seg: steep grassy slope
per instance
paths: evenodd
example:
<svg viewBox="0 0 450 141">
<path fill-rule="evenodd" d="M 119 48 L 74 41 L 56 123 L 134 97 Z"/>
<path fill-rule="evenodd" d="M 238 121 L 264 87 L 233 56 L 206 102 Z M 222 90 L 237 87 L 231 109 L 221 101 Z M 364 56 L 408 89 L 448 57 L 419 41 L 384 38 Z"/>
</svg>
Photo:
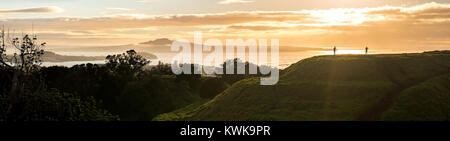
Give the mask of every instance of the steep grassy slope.
<svg viewBox="0 0 450 141">
<path fill-rule="evenodd" d="M 170 113 L 158 116 L 154 120 L 283 120 L 312 120 L 316 121 L 331 120 L 450 120 L 450 96 L 449 92 L 450 82 L 450 52 L 429 52 L 427 53 L 387 55 L 355 55 L 319 56 L 303 60 L 282 71 L 279 83 L 273 86 L 259 86 L 259 78 L 247 79 L 236 83 L 213 99 L 199 106 L 192 106 Z"/>
<path fill-rule="evenodd" d="M 450 120 L 450 74 L 446 75 L 440 76 L 427 81 L 420 84 L 407 89 L 400 93 L 394 100 L 394 104 L 387 110 L 381 115 L 381 120 L 395 120 L 393 121 L 404 120 L 412 121 L 419 120 Z"/>
</svg>

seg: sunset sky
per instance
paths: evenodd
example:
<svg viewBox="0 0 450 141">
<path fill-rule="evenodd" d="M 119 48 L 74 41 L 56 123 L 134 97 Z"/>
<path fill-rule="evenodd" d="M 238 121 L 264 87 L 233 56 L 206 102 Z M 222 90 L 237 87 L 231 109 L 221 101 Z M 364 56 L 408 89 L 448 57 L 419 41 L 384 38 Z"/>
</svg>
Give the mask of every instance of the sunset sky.
<svg viewBox="0 0 450 141">
<path fill-rule="evenodd" d="M 0 20 L 11 33 L 31 32 L 31 26 L 34 22 L 34 32 L 50 46 L 100 46 L 134 44 L 161 38 L 167 38 L 171 39 L 184 38 L 192 40 L 194 31 L 203 31 L 205 38 L 218 38 L 222 39 L 233 38 L 280 38 L 280 44 L 286 46 L 311 47 L 323 47 L 335 45 L 339 46 L 356 47 L 368 45 L 374 48 L 385 49 L 413 48 L 417 49 L 428 48 L 450 48 L 450 0 L 304 0 L 94 0 L 17 0 L 3 1 L 0 7 Z"/>
</svg>

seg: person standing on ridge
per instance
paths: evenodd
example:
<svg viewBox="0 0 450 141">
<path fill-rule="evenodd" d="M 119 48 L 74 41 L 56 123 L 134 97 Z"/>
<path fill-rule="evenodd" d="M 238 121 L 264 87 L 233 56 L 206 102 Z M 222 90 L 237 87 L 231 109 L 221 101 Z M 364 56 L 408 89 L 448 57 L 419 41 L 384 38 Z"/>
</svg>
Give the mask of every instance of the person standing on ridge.
<svg viewBox="0 0 450 141">
<path fill-rule="evenodd" d="M 336 55 L 337 48 L 335 47 L 337 46 L 334 46 L 333 51 L 334 51 L 334 55 Z"/>
<path fill-rule="evenodd" d="M 365 54 L 368 54 L 368 49 L 370 49 L 366 46 L 365 50 Z"/>
</svg>

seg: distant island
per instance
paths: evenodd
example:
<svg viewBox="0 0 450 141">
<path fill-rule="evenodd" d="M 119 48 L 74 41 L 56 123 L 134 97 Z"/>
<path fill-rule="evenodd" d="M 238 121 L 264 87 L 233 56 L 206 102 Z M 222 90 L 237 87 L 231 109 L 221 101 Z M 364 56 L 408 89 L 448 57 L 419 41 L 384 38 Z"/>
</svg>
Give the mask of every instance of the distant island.
<svg viewBox="0 0 450 141">
<path fill-rule="evenodd" d="M 94 61 L 105 60 L 106 56 L 76 56 L 62 55 L 49 51 L 45 51 L 44 55 L 42 57 L 43 62 L 62 62 L 81 61 Z M 157 59 L 157 56 L 153 54 L 145 52 L 139 52 L 138 54 L 142 56 L 147 59 Z M 7 55 L 10 57 L 11 57 L 11 55 Z"/>
</svg>

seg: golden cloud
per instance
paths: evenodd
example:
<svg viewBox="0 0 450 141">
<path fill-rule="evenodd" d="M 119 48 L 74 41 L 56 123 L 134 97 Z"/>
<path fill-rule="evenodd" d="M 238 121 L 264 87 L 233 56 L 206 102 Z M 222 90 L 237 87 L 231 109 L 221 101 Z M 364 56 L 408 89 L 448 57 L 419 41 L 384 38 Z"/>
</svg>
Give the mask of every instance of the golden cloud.
<svg viewBox="0 0 450 141">
<path fill-rule="evenodd" d="M 55 13 L 62 12 L 63 10 L 63 9 L 58 7 L 52 6 L 47 6 L 43 7 L 35 7 L 31 8 L 13 9 L 0 9 L 0 14 L 30 14 L 47 13 Z"/>
<path fill-rule="evenodd" d="M 216 37 L 234 37 L 239 36 L 256 38 L 269 36 L 284 39 L 286 43 L 325 46 L 331 42 L 351 46 L 357 43 L 370 42 L 386 47 L 401 46 L 449 46 L 450 34 L 450 4 L 432 2 L 408 7 L 393 7 L 389 6 L 370 8 L 347 8 L 316 10 L 288 11 L 240 11 L 221 13 L 193 14 L 161 15 L 127 14 L 123 14 L 89 18 L 77 17 L 46 18 L 32 19 L 4 19 L 5 25 L 12 25 L 16 28 L 28 28 L 33 21 L 36 30 L 40 30 L 42 34 L 50 32 L 66 33 L 66 38 L 75 38 L 89 37 L 101 39 L 103 35 L 109 38 L 132 38 L 137 37 L 147 38 L 151 35 L 161 37 L 174 38 L 186 35 L 186 37 L 195 30 L 206 30 L 211 31 L 210 35 Z M 124 30 L 135 31 L 142 30 L 146 32 L 124 32 Z M 73 31 L 77 31 L 76 35 Z"/>
</svg>

